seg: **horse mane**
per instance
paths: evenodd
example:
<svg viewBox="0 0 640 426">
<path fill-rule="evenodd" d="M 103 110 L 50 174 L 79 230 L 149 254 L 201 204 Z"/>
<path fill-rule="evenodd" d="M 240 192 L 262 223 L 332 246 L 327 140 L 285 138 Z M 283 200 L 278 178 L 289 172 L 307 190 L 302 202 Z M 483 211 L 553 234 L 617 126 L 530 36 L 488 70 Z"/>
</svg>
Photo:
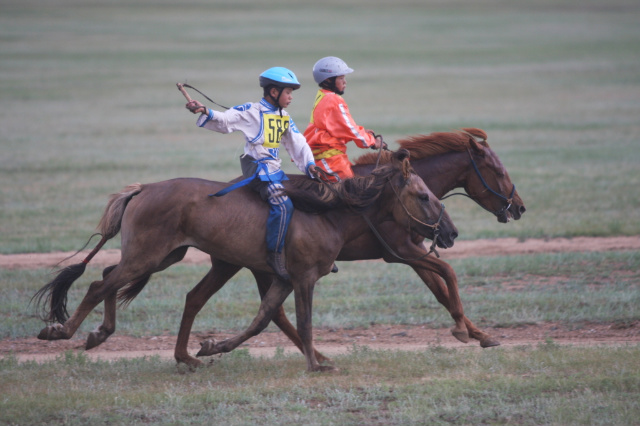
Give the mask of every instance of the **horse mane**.
<svg viewBox="0 0 640 426">
<path fill-rule="evenodd" d="M 378 199 L 386 182 L 398 170 L 390 164 L 386 164 L 377 168 L 369 176 L 358 176 L 335 183 L 325 183 L 309 179 L 293 179 L 284 182 L 287 194 L 291 199 L 295 208 L 308 213 L 320 214 L 333 209 L 347 208 L 356 212 L 363 212 Z"/>
<path fill-rule="evenodd" d="M 483 130 L 476 128 L 461 128 L 463 129 L 451 132 L 436 132 L 426 135 L 415 135 L 404 138 L 397 141 L 401 148 L 407 149 L 410 153 L 411 160 L 416 160 L 450 152 L 460 152 L 465 151 L 470 148 L 470 144 L 472 140 L 488 148 L 487 135 Z M 378 153 L 368 153 L 356 159 L 355 164 L 362 165 L 375 164 L 378 160 Z M 380 164 L 390 162 L 390 156 L 388 152 L 383 152 L 380 158 Z"/>
</svg>

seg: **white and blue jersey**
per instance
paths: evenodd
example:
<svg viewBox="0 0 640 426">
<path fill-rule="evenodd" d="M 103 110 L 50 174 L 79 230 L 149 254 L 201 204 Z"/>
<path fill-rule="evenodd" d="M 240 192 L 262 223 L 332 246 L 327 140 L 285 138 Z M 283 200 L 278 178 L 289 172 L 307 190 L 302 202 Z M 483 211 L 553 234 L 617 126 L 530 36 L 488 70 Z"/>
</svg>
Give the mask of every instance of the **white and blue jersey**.
<svg viewBox="0 0 640 426">
<path fill-rule="evenodd" d="M 222 133 L 241 132 L 245 135 L 244 154 L 252 157 L 258 166 L 255 174 L 213 195 L 222 196 L 235 188 L 249 183 L 257 177 L 262 188 L 266 187 L 266 195 L 270 210 L 267 222 L 266 242 L 268 251 L 280 253 L 283 248 L 287 230 L 293 211 L 293 204 L 284 191 L 281 181 L 288 179 L 281 169 L 281 160 L 279 156 L 280 145 L 283 145 L 299 170 L 308 175 L 310 166 L 315 164 L 312 152 L 304 136 L 300 133 L 291 117 L 284 110 L 280 111 L 263 98 L 259 103 L 248 103 L 234 107 L 224 112 L 220 112 L 208 109 L 207 114 L 202 114 L 197 121 L 197 126 Z"/>
<path fill-rule="evenodd" d="M 260 180 L 271 180 L 270 176 L 275 174 L 281 175 L 281 161 L 279 157 L 280 145 L 284 146 L 298 169 L 303 173 L 308 174 L 308 167 L 315 164 L 312 153 L 304 137 L 297 128 L 292 118 L 282 109 L 282 116 L 279 110 L 264 99 L 257 103 L 248 103 L 236 106 L 224 112 L 220 112 L 208 109 L 208 114 L 202 114 L 197 121 L 197 126 L 222 133 L 230 133 L 236 131 L 242 132 L 245 138 L 244 153 L 265 164 L 266 168 L 261 168 L 260 175 Z"/>
</svg>

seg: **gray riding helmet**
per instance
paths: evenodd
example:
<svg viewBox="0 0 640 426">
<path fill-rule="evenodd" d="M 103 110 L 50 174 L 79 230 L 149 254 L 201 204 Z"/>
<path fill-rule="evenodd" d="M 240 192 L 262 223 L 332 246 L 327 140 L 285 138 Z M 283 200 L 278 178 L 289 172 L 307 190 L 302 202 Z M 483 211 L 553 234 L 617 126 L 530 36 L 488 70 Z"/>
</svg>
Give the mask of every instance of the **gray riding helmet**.
<svg viewBox="0 0 640 426">
<path fill-rule="evenodd" d="M 313 67 L 313 76 L 316 83 L 319 84 L 328 78 L 349 74 L 353 72 L 354 70 L 348 67 L 344 61 L 336 57 L 330 56 L 318 60 Z"/>
</svg>

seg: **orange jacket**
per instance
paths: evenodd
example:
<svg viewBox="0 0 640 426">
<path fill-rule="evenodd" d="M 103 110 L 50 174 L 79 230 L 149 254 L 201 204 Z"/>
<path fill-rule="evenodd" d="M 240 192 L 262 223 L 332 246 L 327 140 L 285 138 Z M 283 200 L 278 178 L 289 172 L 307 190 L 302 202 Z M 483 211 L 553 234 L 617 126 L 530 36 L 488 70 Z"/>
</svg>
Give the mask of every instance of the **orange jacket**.
<svg viewBox="0 0 640 426">
<path fill-rule="evenodd" d="M 356 125 L 343 98 L 331 91 L 320 89 L 317 93 L 309 124 L 304 134 L 316 161 L 338 155 L 346 155 L 346 143 L 353 140 L 360 148 L 368 148 L 375 145 L 375 138 L 361 126 Z"/>
</svg>

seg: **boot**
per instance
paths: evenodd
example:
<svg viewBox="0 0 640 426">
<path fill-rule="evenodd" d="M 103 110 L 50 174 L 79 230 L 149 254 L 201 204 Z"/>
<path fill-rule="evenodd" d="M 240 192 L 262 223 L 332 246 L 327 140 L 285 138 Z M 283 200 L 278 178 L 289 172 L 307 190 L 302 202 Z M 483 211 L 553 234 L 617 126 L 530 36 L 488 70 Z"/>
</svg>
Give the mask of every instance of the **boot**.
<svg viewBox="0 0 640 426">
<path fill-rule="evenodd" d="M 286 282 L 290 281 L 290 276 L 285 267 L 285 262 L 283 254 L 275 252 L 269 251 L 267 258 L 267 264 L 271 267 L 278 277 Z"/>
<path fill-rule="evenodd" d="M 334 262 L 331 270 L 331 273 L 337 273 L 339 270 L 336 264 Z"/>
</svg>

